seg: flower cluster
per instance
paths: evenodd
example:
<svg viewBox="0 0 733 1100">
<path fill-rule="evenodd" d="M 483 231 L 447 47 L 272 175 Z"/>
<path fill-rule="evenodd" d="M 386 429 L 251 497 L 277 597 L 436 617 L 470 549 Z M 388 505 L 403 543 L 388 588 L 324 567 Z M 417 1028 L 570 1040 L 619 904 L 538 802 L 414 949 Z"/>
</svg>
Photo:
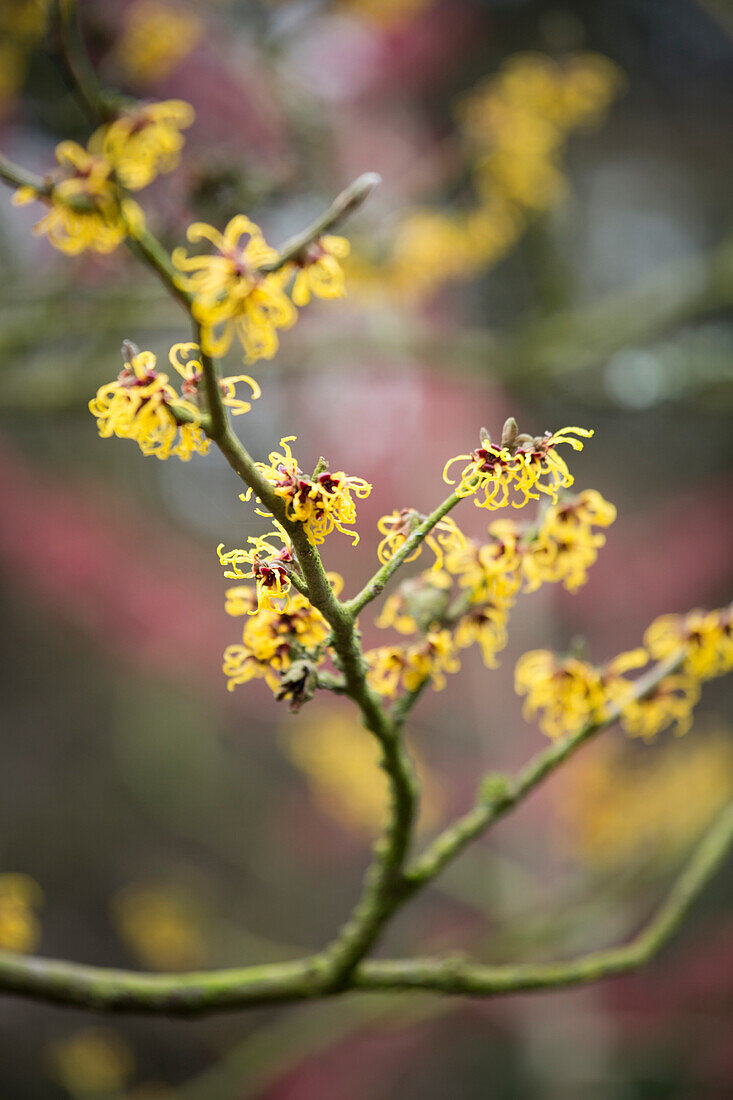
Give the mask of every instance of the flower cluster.
<svg viewBox="0 0 733 1100">
<path fill-rule="evenodd" d="M 289 445 L 298 437 L 290 436 L 280 440 L 281 451 L 270 452 L 269 463 L 256 463 L 256 467 L 274 489 L 275 494 L 285 502 L 287 518 L 302 523 L 307 539 L 313 544 L 321 544 L 332 530 L 336 529 L 350 536 L 354 546 L 359 542 L 359 534 L 347 528 L 356 521 L 355 497 L 363 499 L 369 496 L 372 486 L 363 479 L 344 472 L 318 468 L 312 476 L 308 476 L 300 469 Z M 252 494 L 250 490 L 241 496 L 243 500 L 248 500 Z"/>
<path fill-rule="evenodd" d="M 115 120 L 97 130 L 90 140 L 89 149 L 101 155 L 113 168 L 118 182 L 125 188 L 135 191 L 146 187 L 160 174 L 170 172 L 178 166 L 184 141 L 181 131 L 189 127 L 194 121 L 194 110 L 188 103 L 177 99 L 153 103 L 143 103 L 119 114 Z"/>
<path fill-rule="evenodd" d="M 442 690 L 446 684 L 445 674 L 457 672 L 460 666 L 454 641 L 448 629 L 429 631 L 420 642 L 410 647 L 386 646 L 371 650 L 365 654 L 368 670 L 368 682 L 379 695 L 390 697 L 395 695 L 400 685 L 408 692 L 416 692 L 428 681 L 435 690 Z"/>
<path fill-rule="evenodd" d="M 113 252 L 126 237 L 139 235 L 145 225 L 141 208 L 124 193 L 123 189 L 140 190 L 152 182 L 159 173 L 171 171 L 178 165 L 183 141 L 181 131 L 192 124 L 194 110 L 184 101 L 172 100 L 155 103 L 143 103 L 120 112 L 115 119 L 101 127 L 93 134 L 86 149 L 72 141 L 61 142 L 54 151 L 59 168 L 40 188 L 28 185 L 20 187 L 12 199 L 17 206 L 40 200 L 49 206 L 48 212 L 34 227 L 35 235 L 46 235 L 52 245 L 68 255 L 77 255 L 88 250 L 104 253 Z"/>
<path fill-rule="evenodd" d="M 574 497 L 564 497 L 544 506 L 537 521 L 523 526 L 513 519 L 497 519 L 489 527 L 489 539 L 481 543 L 464 535 L 449 516 L 440 521 L 426 540 L 436 557 L 432 567 L 419 576 L 402 583 L 397 592 L 388 597 L 376 626 L 393 628 L 404 635 L 453 628 L 453 641 L 458 650 L 478 644 L 486 667 L 497 667 L 497 654 L 506 646 L 508 619 L 520 588 L 529 593 L 549 582 L 561 583 L 572 592 L 584 583 L 605 537 L 595 528 L 609 525 L 616 516 L 615 508 L 594 490 L 587 490 Z M 504 425 L 501 447 L 492 448 L 486 432 L 483 447 L 473 455 L 470 467 L 463 471 L 464 489 L 475 491 L 485 474 L 495 479 L 496 485 L 481 484 L 496 506 L 510 502 L 516 485 L 521 485 L 519 504 L 542 493 L 552 496 L 558 494 L 555 444 L 564 441 L 583 446 L 565 433 L 582 429 L 569 429 L 537 439 L 519 435 L 513 418 Z M 424 518 L 413 509 L 404 509 L 381 518 L 377 526 L 383 537 L 378 549 L 380 561 L 388 562 Z M 380 669 L 389 684 L 405 655 L 397 646 L 382 649 Z M 563 462 L 562 482 L 573 481 Z M 459 592 L 452 600 L 451 591 L 455 583 Z M 498 461 L 489 461 L 487 455 L 499 455 Z M 421 547 L 406 560 L 414 560 Z"/>
<path fill-rule="evenodd" d="M 181 395 L 171 386 L 168 374 L 158 373 L 156 356 L 148 351 L 140 351 L 128 341 L 122 347 L 125 363 L 117 379 L 100 387 L 88 407 L 96 421 L 101 438 L 113 436 L 136 441 L 144 454 L 163 459 L 175 456 L 186 462 L 193 453 L 206 454 L 210 443 L 201 427 L 205 404 L 201 383 L 203 374 L 199 346 L 193 343 L 180 343 L 173 346 L 169 353 L 170 364 L 182 378 Z M 253 400 L 259 396 L 260 392 L 255 380 L 241 374 L 220 380 L 224 404 L 229 406 L 235 414 L 248 411 L 252 404 L 236 396 L 236 384 L 243 381 L 251 388 Z"/>
<path fill-rule="evenodd" d="M 561 159 L 571 131 L 599 122 L 622 87 L 622 76 L 614 63 L 601 55 L 585 52 L 557 61 L 535 53 L 516 55 L 506 60 L 498 74 L 475 87 L 458 106 L 457 115 L 474 194 L 473 206 L 449 212 L 428 206 L 414 209 L 393 229 L 386 261 L 381 255 L 385 250 L 380 241 L 370 249 L 365 243 L 349 266 L 350 282 L 372 294 L 421 300 L 449 281 L 468 279 L 500 261 L 519 238 L 534 215 L 559 203 L 566 191 Z"/>
<path fill-rule="evenodd" d="M 663 659 L 681 650 L 684 654 L 683 671 L 702 681 L 722 675 L 733 669 L 733 605 L 726 608 L 710 612 L 695 610 L 685 615 L 675 615 L 663 616 L 650 625 L 643 641 L 654 659 Z"/>
<path fill-rule="evenodd" d="M 125 9 L 123 30 L 115 51 L 117 61 L 129 79 L 143 83 L 165 80 L 186 58 L 203 36 L 204 26 L 200 18 L 191 11 L 159 0 L 135 0 Z"/>
<path fill-rule="evenodd" d="M 733 612 L 731 607 L 710 612 L 695 611 L 685 616 L 665 616 L 653 622 L 644 635 L 644 647 L 620 655 L 603 667 L 598 668 L 573 656 L 559 658 L 549 651 L 539 650 L 527 653 L 518 661 L 515 672 L 515 690 L 526 697 L 524 713 L 527 718 L 540 713 L 540 727 L 550 738 L 575 733 L 586 724 L 604 721 L 614 710 L 618 711 L 622 727 L 631 736 L 649 740 L 672 724 L 679 735 L 691 727 L 693 710 L 700 697 L 701 681 L 723 674 L 733 668 Z M 670 660 L 679 657 L 679 668 L 674 668 L 654 686 L 639 693 L 624 673 L 642 668 L 651 661 Z"/>
<path fill-rule="evenodd" d="M 557 452 L 559 444 L 566 444 L 577 451 L 583 450 L 583 443 L 576 437 L 591 438 L 593 430 L 575 427 L 567 427 L 553 433 L 547 432 L 539 438 L 517 433 L 515 421 L 511 420 L 505 425 L 501 444 L 492 444 L 488 433 L 482 432 L 481 445 L 469 454 L 462 454 L 448 461 L 444 469 L 444 480 L 449 484 L 456 484 L 447 476 L 451 466 L 460 462 L 465 462 L 455 491 L 459 497 L 475 496 L 475 506 L 495 510 L 510 504 L 517 509 L 525 506 L 531 499 L 539 500 L 542 493 L 556 503 L 560 489 L 570 487 L 574 480 L 565 461 Z"/>
<path fill-rule="evenodd" d="M 298 318 L 295 305 L 306 305 L 312 294 L 324 298 L 342 297 L 344 293 L 344 280 L 338 257 L 348 254 L 348 242 L 342 238 L 325 235 L 310 243 L 290 262 L 280 264 L 278 252 L 267 244 L 259 227 L 243 215 L 236 215 L 222 232 L 204 223 L 195 223 L 188 228 L 187 237 L 193 243 L 208 241 L 216 252 L 212 255 L 189 255 L 183 247 L 173 250 L 172 261 L 181 273 L 178 284 L 194 297 L 193 312 L 202 327 L 204 345 L 210 354 L 219 356 L 228 351 L 236 335 L 249 362 L 273 358 L 279 346 L 278 331 L 290 328 Z M 292 281 L 292 300 L 286 290 Z"/>
<path fill-rule="evenodd" d="M 292 593 L 278 603 L 259 601 L 258 596 L 249 586 L 238 586 L 227 591 L 226 611 L 233 616 L 245 615 L 241 644 L 231 645 L 225 651 L 223 668 L 230 691 L 240 684 L 259 678 L 263 679 L 278 698 L 289 694 L 295 704 L 298 700 L 283 681 L 300 661 L 306 675 L 324 660 L 324 644 L 329 633 L 328 623 L 301 593 Z M 327 574 L 335 593 L 339 592 L 344 581 L 337 574 Z"/>
<path fill-rule="evenodd" d="M 121 198 L 114 176 L 114 165 L 103 156 L 70 141 L 64 141 L 57 146 L 55 155 L 60 168 L 43 191 L 31 186 L 22 186 L 14 193 L 13 202 L 18 206 L 39 200 L 47 204 L 50 209 L 33 228 L 36 235 L 46 235 L 53 246 L 68 255 L 77 255 L 87 250 L 103 253 L 112 252 L 129 233 L 140 229 L 144 220 L 140 208 L 131 199 Z"/>
<path fill-rule="evenodd" d="M 522 555 L 522 571 L 525 582 L 525 591 L 532 592 L 545 583 L 560 583 L 569 591 L 574 592 L 587 581 L 588 570 L 596 561 L 599 549 L 605 544 L 605 535 L 593 528 L 610 526 L 616 518 L 616 508 L 595 490 L 585 490 L 575 497 L 561 500 L 544 511 L 539 528 L 520 543 Z"/>
</svg>

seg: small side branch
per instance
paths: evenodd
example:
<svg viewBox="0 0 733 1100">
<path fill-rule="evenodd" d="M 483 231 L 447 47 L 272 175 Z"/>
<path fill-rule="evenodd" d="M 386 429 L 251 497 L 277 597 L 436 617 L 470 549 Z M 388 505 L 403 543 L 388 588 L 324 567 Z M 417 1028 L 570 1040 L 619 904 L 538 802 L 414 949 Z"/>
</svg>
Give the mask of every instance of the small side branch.
<svg viewBox="0 0 733 1100">
<path fill-rule="evenodd" d="M 638 969 L 655 956 L 675 933 L 706 885 L 723 863 L 733 842 L 733 801 L 711 826 L 652 920 L 627 945 L 590 953 L 565 962 L 491 967 L 454 959 L 386 960 L 364 964 L 354 976 L 354 987 L 372 990 L 420 990 L 471 996 L 488 996 L 534 990 L 551 990 L 592 982 Z"/>
<path fill-rule="evenodd" d="M 271 272 L 277 271 L 290 261 L 296 261 L 302 257 L 309 246 L 324 234 L 335 228 L 337 224 L 360 207 L 371 193 L 381 182 L 381 178 L 376 172 L 369 172 L 361 175 L 339 194 L 324 214 L 299 234 L 295 236 L 285 243 L 276 259 L 261 267 L 260 271 Z"/>
<path fill-rule="evenodd" d="M 386 563 L 380 568 L 355 597 L 343 605 L 351 615 L 356 616 L 367 604 L 380 595 L 389 580 L 404 562 L 421 544 L 438 522 L 463 498 L 453 492 L 428 516 L 415 528 L 403 544 Z"/>
</svg>

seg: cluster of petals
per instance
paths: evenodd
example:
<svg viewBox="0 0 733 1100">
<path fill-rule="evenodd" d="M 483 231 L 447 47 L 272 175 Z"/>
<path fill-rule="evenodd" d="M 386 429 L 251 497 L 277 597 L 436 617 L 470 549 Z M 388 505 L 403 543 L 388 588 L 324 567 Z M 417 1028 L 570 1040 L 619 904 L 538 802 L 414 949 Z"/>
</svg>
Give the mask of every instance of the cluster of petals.
<svg viewBox="0 0 733 1100">
<path fill-rule="evenodd" d="M 341 236 L 326 234 L 319 237 L 304 248 L 294 261 L 286 266 L 287 275 L 294 274 L 291 295 L 293 303 L 300 308 L 309 303 L 312 295 L 322 299 L 336 299 L 345 297 L 345 279 L 343 269 L 339 261 L 345 259 L 350 254 L 350 242 Z"/>
<path fill-rule="evenodd" d="M 559 444 L 566 444 L 576 451 L 583 450 L 583 442 L 577 437 L 590 438 L 594 430 L 576 427 L 566 427 L 554 433 L 547 432 L 541 437 L 518 436 L 512 444 L 492 444 L 489 438 L 485 438 L 477 449 L 449 460 L 444 469 L 443 478 L 449 484 L 456 484 L 455 492 L 460 497 L 474 496 L 476 506 L 494 510 L 510 504 L 516 508 L 522 508 L 531 500 L 539 500 L 542 493 L 556 503 L 560 489 L 570 487 L 574 480 L 565 461 L 557 452 Z M 448 475 L 452 465 L 465 462 L 457 482 Z"/>
<path fill-rule="evenodd" d="M 100 437 L 105 438 L 113 436 L 136 441 L 144 454 L 163 459 L 175 456 L 186 462 L 194 452 L 206 454 L 210 443 L 200 428 L 200 415 L 197 406 L 189 400 L 180 397 L 170 384 L 168 375 L 157 372 L 155 355 L 148 350 L 129 355 L 126 363 L 116 380 L 101 386 L 89 404 L 89 410 L 96 419 Z M 179 423 L 174 408 L 182 416 L 187 416 L 186 422 Z"/>
<path fill-rule="evenodd" d="M 631 693 L 632 685 L 623 678 L 623 673 L 647 664 L 648 656 L 643 649 L 637 649 L 620 655 L 603 668 L 599 668 L 575 656 L 560 657 L 548 650 L 536 650 L 526 653 L 518 660 L 515 670 L 515 692 L 526 697 L 523 709 L 524 716 L 529 719 L 539 714 L 539 728 L 551 739 L 576 733 L 588 723 L 598 723 L 606 718 L 612 703 L 621 704 Z"/>
<path fill-rule="evenodd" d="M 340 471 L 321 470 L 312 476 L 306 475 L 300 468 L 289 445 L 298 437 L 290 436 L 280 440 L 281 451 L 270 452 L 268 463 L 256 463 L 257 468 L 273 488 L 276 495 L 285 502 L 287 519 L 301 523 L 308 539 L 313 545 L 322 543 L 328 534 L 335 529 L 350 536 L 354 546 L 359 542 L 359 534 L 349 528 L 356 522 L 356 505 L 353 497 L 363 499 L 369 496 L 372 486 L 363 479 Z M 251 490 L 241 496 L 246 501 L 251 495 Z"/>
<path fill-rule="evenodd" d="M 96 419 L 100 437 L 115 436 L 136 441 L 144 454 L 164 459 L 174 456 L 186 462 L 193 453 L 206 454 L 210 443 L 200 426 L 205 403 L 202 382 L 203 373 L 199 346 L 194 343 L 177 343 L 169 350 L 169 362 L 181 379 L 181 395 L 174 389 L 167 374 L 158 372 L 155 355 L 149 351 L 139 352 L 128 343 L 124 347 L 126 362 L 117 379 L 102 386 L 89 404 L 89 410 Z M 260 396 L 258 384 L 246 375 L 239 375 L 220 380 L 224 403 L 236 414 L 248 411 L 252 404 L 236 395 L 236 385 L 242 381 L 250 387 L 252 400 Z"/>
<path fill-rule="evenodd" d="M 106 158 L 71 141 L 63 141 L 56 148 L 55 153 L 59 168 L 46 190 L 39 191 L 32 186 L 22 186 L 13 194 L 14 205 L 24 205 L 38 200 L 49 206 L 48 211 L 33 228 L 34 235 L 45 235 L 53 246 L 67 255 L 77 255 L 87 250 L 103 253 L 112 252 L 128 234 L 138 232 L 144 223 L 140 207 L 129 198 L 121 197 L 114 175 L 114 166 Z"/>
<path fill-rule="evenodd" d="M 722 675 L 733 669 L 733 605 L 725 608 L 711 611 L 695 610 L 685 615 L 670 615 L 661 617 L 654 621 L 646 631 L 644 642 L 651 656 L 657 659 L 664 659 L 682 650 L 684 657 L 682 667 L 685 672 L 703 681 Z"/>
<path fill-rule="evenodd" d="M 365 653 L 368 680 L 371 686 L 379 695 L 393 697 L 401 685 L 407 692 L 417 692 L 425 683 L 430 682 L 435 690 L 442 690 L 446 684 L 446 674 L 457 672 L 460 667 L 455 644 L 449 629 L 441 629 L 428 632 L 421 641 L 410 647 L 392 646 L 379 647 Z"/>
<path fill-rule="evenodd" d="M 224 577 L 235 580 L 254 579 L 256 587 L 257 605 L 250 614 L 262 609 L 280 611 L 288 607 L 291 584 L 291 573 L 295 565 L 292 545 L 286 533 L 277 524 L 275 530 L 265 536 L 252 536 L 248 538 L 249 548 L 236 548 L 225 552 L 223 543 L 216 548 L 220 563 L 225 568 Z"/>
<path fill-rule="evenodd" d="M 194 110 L 189 104 L 179 99 L 141 104 L 122 112 L 111 122 L 99 128 L 89 141 L 89 148 L 113 167 L 118 182 L 125 188 L 135 191 L 148 186 L 158 175 L 172 171 L 178 166 L 184 141 L 181 131 L 189 127 L 194 121 Z"/>
<path fill-rule="evenodd" d="M 616 518 L 616 508 L 595 490 L 585 490 L 575 497 L 551 505 L 544 511 L 538 528 L 521 544 L 522 570 L 526 592 L 536 591 L 543 583 L 560 583 L 569 591 L 573 592 L 587 582 L 589 568 L 596 562 L 599 549 L 605 544 L 605 535 L 594 528 L 610 526 Z"/>
<path fill-rule="evenodd" d="M 252 679 L 263 679 L 276 695 L 281 691 L 281 675 L 291 667 L 293 660 L 306 654 L 317 663 L 324 658 L 324 644 L 329 632 L 329 626 L 319 611 L 300 592 L 290 593 L 286 605 L 259 605 L 258 592 L 249 585 L 241 585 L 227 590 L 225 609 L 232 616 L 245 616 L 241 644 L 231 645 L 225 650 L 223 668 L 229 690 Z M 327 574 L 335 593 L 339 591 L 344 581 L 338 574 Z"/>
<path fill-rule="evenodd" d="M 348 242 L 343 238 L 326 235 L 306 245 L 294 260 L 280 264 L 278 251 L 267 244 L 260 228 L 244 215 L 238 215 L 229 221 L 223 232 L 205 223 L 195 223 L 188 227 L 187 236 L 191 243 L 207 242 L 213 246 L 214 254 L 190 255 L 182 247 L 174 250 L 171 259 L 180 272 L 179 285 L 193 296 L 193 312 L 202 327 L 204 344 L 208 353 L 219 356 L 227 352 L 236 336 L 249 362 L 273 358 L 279 347 L 278 331 L 290 328 L 297 319 L 296 305 L 306 305 L 312 293 L 324 299 L 344 296 L 344 276 L 337 257 L 348 254 Z M 292 282 L 291 297 L 287 292 Z"/>
<path fill-rule="evenodd" d="M 680 637 L 672 645 L 665 636 L 660 646 L 648 645 L 662 636 L 662 628 L 669 624 L 659 619 L 645 634 L 645 646 L 620 655 L 600 669 L 573 656 L 561 658 L 546 650 L 531 651 L 518 660 L 515 672 L 515 690 L 526 697 L 523 713 L 529 718 L 539 714 L 539 724 L 544 733 L 553 738 L 576 733 L 586 724 L 604 721 L 614 712 L 618 715 L 623 729 L 631 736 L 649 740 L 672 725 L 678 735 L 686 733 L 692 723 L 694 706 L 699 702 L 701 680 L 725 670 L 720 662 L 716 663 L 717 672 L 710 672 L 711 662 L 698 666 L 708 670 L 706 676 L 695 672 Z M 661 678 L 657 684 L 638 692 L 626 673 L 644 668 L 650 661 L 672 658 L 680 656 L 680 666 Z M 725 612 L 710 612 L 710 616 L 724 617 Z"/>
</svg>

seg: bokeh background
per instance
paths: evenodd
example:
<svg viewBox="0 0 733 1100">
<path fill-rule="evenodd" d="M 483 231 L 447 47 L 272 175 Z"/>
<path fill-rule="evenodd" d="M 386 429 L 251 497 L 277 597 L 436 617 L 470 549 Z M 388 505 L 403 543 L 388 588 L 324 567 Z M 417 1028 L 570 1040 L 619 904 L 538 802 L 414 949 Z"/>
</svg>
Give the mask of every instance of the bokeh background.
<svg viewBox="0 0 733 1100">
<path fill-rule="evenodd" d="M 140 97 L 188 99 L 198 112 L 182 167 L 143 196 L 150 222 L 170 246 L 199 218 L 219 224 L 245 210 L 276 244 L 304 226 L 360 171 L 377 170 L 385 182 L 347 227 L 354 248 L 347 301 L 315 304 L 283 339 L 276 360 L 256 367 L 265 394 L 239 426 L 249 450 L 262 458 L 284 434 L 299 434 L 298 455 L 308 469 L 321 454 L 376 486 L 360 510 L 361 546 L 332 535 L 325 556 L 353 592 L 375 569 L 378 515 L 408 505 L 428 510 L 443 497 L 442 464 L 512 414 L 532 433 L 573 423 L 596 427 L 596 437 L 572 463 L 578 487 L 597 487 L 620 511 L 588 584 L 575 596 L 551 586 L 519 601 L 499 671 L 487 673 L 472 650 L 444 692 L 423 698 L 408 734 L 424 775 L 423 838 L 469 805 L 482 773 L 516 767 L 544 742 L 512 692 L 512 664 L 526 648 L 565 647 L 580 636 L 599 662 L 636 644 L 655 615 L 729 601 L 733 539 L 730 414 L 733 401 L 733 240 L 731 229 L 733 7 L 725 0 L 504 0 L 310 0 L 275 3 L 81 0 L 86 36 L 102 79 Z M 101 442 L 85 403 L 116 372 L 123 337 L 164 355 L 172 340 L 188 339 L 184 317 L 126 253 L 68 260 L 29 234 L 37 210 L 11 208 L 9 191 L 0 196 L 0 574 L 2 581 L 1 874 L 22 874 L 28 944 L 50 956 L 156 970 L 273 960 L 322 945 L 353 904 L 384 803 L 373 747 L 344 703 L 320 697 L 292 717 L 260 683 L 226 693 L 220 655 L 238 631 L 223 609 L 224 585 L 214 548 L 257 531 L 234 478 L 217 455 L 159 464 L 125 441 Z M 404 995 L 260 1011 L 195 1022 L 101 1017 L 0 999 L 1 1094 L 15 1100 L 89 1097 L 133 1100 L 439 1100 L 443 1098 L 693 1100 L 733 1096 L 733 922 L 729 868 L 707 890 L 679 937 L 642 973 L 583 989 L 482 1003 Z M 729 685 L 707 684 L 692 732 L 645 745 L 610 730 L 399 915 L 384 941 L 391 953 L 467 950 L 486 961 L 548 960 L 623 941 L 641 925 L 733 785 Z M 47 35 L 17 33 L 17 0 L 3 0 L 0 29 L 0 147 L 17 161 L 44 172 L 61 137 L 87 138 L 88 128 Z M 578 87 L 594 107 L 564 127 L 549 149 L 506 119 L 505 161 L 488 181 L 474 124 L 484 91 L 510 79 L 522 54 L 541 72 L 571 73 L 583 50 L 589 78 Z M 474 534 L 483 520 L 467 503 L 456 517 Z M 381 637 L 365 616 L 366 641 Z"/>
</svg>

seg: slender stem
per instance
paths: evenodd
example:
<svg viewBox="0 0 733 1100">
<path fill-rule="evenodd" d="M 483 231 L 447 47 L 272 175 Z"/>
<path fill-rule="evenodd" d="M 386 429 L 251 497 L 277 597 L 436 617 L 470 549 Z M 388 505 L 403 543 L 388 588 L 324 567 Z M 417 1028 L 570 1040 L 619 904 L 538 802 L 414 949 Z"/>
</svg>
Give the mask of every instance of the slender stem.
<svg viewBox="0 0 733 1100">
<path fill-rule="evenodd" d="M 50 194 L 51 186 L 47 181 L 33 173 L 29 172 L 12 162 L 0 152 L 0 179 L 11 186 L 16 187 L 29 186 L 40 195 Z"/>
<path fill-rule="evenodd" d="M 200 973 L 149 975 L 0 952 L 0 990 L 6 993 L 98 1011 L 129 1012 L 183 1016 L 211 1014 L 218 1011 L 326 997 L 348 988 L 365 991 L 424 990 L 456 995 L 485 997 L 528 990 L 550 990 L 593 981 L 637 969 L 651 959 L 671 938 L 710 879 L 721 866 L 733 842 L 733 801 L 710 827 L 654 917 L 629 944 L 558 963 L 486 966 L 459 959 L 404 959 L 362 962 L 352 973 L 346 987 L 335 987 L 322 955 L 280 963 Z"/>
<path fill-rule="evenodd" d="M 472 841 L 518 804 L 545 779 L 586 742 L 619 719 L 622 708 L 616 705 L 609 709 L 604 720 L 586 723 L 578 732 L 558 740 L 532 758 L 513 780 L 507 777 L 506 782 L 496 784 L 480 797 L 475 806 L 442 832 L 405 872 L 407 893 L 412 893 L 430 881 Z M 661 681 L 679 667 L 682 657 L 677 654 L 658 664 L 636 682 L 631 700 L 640 700 L 651 694 Z"/>
<path fill-rule="evenodd" d="M 415 528 L 403 544 L 386 563 L 379 569 L 358 594 L 343 605 L 353 617 L 381 593 L 389 580 L 403 563 L 420 545 L 434 527 L 462 498 L 454 491 L 428 516 Z"/>
<path fill-rule="evenodd" d="M 287 241 L 280 250 L 277 258 L 268 264 L 262 265 L 260 270 L 266 272 L 277 271 L 288 263 L 300 259 L 309 245 L 333 228 L 342 220 L 355 211 L 381 182 L 381 178 L 376 172 L 369 172 L 361 175 L 339 194 L 324 214 L 299 234 Z"/>
<path fill-rule="evenodd" d="M 157 238 L 148 229 L 128 226 L 129 235 L 125 238 L 125 243 L 136 256 L 154 270 L 172 297 L 179 301 L 185 310 L 191 315 L 194 298 L 177 283 L 177 271 L 173 266 L 168 252 Z"/>
<path fill-rule="evenodd" d="M 106 98 L 90 60 L 83 41 L 76 0 L 57 0 L 57 23 L 61 54 L 69 75 L 72 85 L 76 90 L 86 113 L 92 123 L 103 122 L 113 115 L 109 108 Z"/>
</svg>

